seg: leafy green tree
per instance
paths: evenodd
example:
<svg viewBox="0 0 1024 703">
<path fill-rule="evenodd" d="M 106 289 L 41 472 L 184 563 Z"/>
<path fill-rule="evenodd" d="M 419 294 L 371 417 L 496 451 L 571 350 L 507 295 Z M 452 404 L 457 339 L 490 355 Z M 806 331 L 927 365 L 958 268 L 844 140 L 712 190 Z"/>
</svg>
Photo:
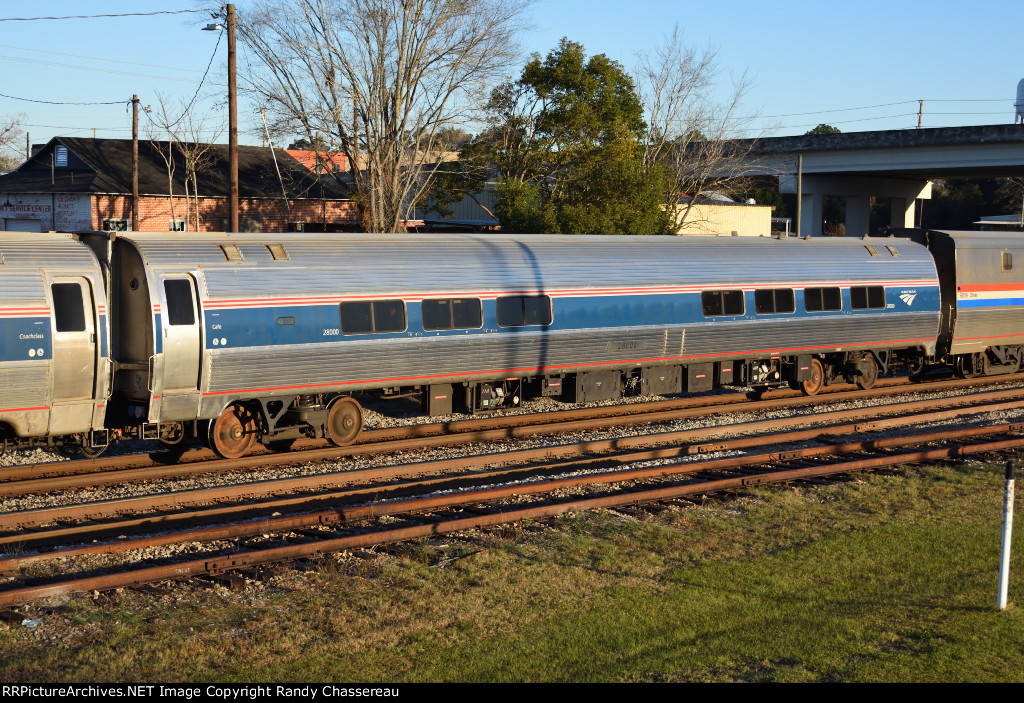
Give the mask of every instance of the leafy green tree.
<svg viewBox="0 0 1024 703">
<path fill-rule="evenodd" d="M 520 232 L 668 234 L 672 229 L 669 217 L 661 206 L 666 183 L 663 170 L 643 163 L 643 146 L 646 129 L 642 105 L 630 77 L 619 64 L 600 54 L 587 58 L 581 45 L 563 38 L 558 47 L 543 59 L 536 54 L 524 68 L 519 79 L 494 88 L 486 108 L 488 127 L 460 152 L 460 163 L 438 180 L 437 192 L 440 207 L 463 191 L 480 191 L 488 181 L 493 182 L 498 201 L 493 213 L 506 231 Z"/>
<path fill-rule="evenodd" d="M 833 126 L 823 123 L 804 133 L 806 135 L 824 135 L 837 134 L 841 133 L 841 130 Z"/>
</svg>

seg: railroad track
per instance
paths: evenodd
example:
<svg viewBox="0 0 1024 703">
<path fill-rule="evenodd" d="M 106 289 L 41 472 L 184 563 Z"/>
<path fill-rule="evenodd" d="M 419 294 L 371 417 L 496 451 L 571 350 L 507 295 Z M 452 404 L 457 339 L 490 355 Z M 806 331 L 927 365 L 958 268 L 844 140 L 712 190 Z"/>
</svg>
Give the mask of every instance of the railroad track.
<svg viewBox="0 0 1024 703">
<path fill-rule="evenodd" d="M 485 442 L 700 418 L 732 410 L 753 413 L 886 398 L 910 392 L 924 393 L 978 389 L 997 383 L 1024 382 L 1024 373 L 992 379 L 945 379 L 914 383 L 906 379 L 886 379 L 871 391 L 853 390 L 854 386 L 837 386 L 813 398 L 789 391 L 772 391 L 759 400 L 750 400 L 744 394 L 732 393 L 618 405 L 500 416 L 365 431 L 358 445 L 340 448 L 313 441 L 299 442 L 292 452 L 265 452 L 238 459 L 219 459 L 208 449 L 193 449 L 183 452 L 167 451 L 61 462 L 36 463 L 0 468 L 0 498 L 40 492 L 241 471 L 267 466 L 280 466 Z"/>
<path fill-rule="evenodd" d="M 780 433 L 780 420 L 517 451 L 438 462 L 425 462 L 343 474 L 339 481 L 356 487 L 338 489 L 320 475 L 304 486 L 288 481 L 248 485 L 176 495 L 119 501 L 43 511 L 0 514 L 2 529 L 20 525 L 20 529 L 0 539 L 0 550 L 18 549 L 23 552 L 0 560 L 0 575 L 60 557 L 119 552 L 186 541 L 247 540 L 259 535 L 289 531 L 300 537 L 272 547 L 227 554 L 213 553 L 201 559 L 98 574 L 70 574 L 49 583 L 20 583 L 14 578 L 0 593 L 0 605 L 60 592 L 109 588 L 200 573 L 210 574 L 323 552 L 558 514 L 568 511 L 671 499 L 759 484 L 862 470 L 1022 446 L 1018 425 L 1005 425 L 960 431 L 961 439 L 975 444 L 913 451 L 907 448 L 930 442 L 957 440 L 954 430 L 902 438 L 836 443 L 836 437 L 886 427 L 913 425 L 1024 407 L 1024 396 L 1018 390 L 978 394 L 973 405 L 926 411 L 929 401 L 899 404 L 901 412 L 883 420 L 877 407 L 861 409 L 859 413 L 834 412 L 793 419 L 815 427 Z M 493 503 L 527 495 L 546 495 L 567 489 L 604 492 L 575 500 L 545 499 L 529 508 L 493 508 Z M 714 451 L 763 449 L 770 444 L 775 450 L 695 462 L 691 455 Z M 30 531 L 28 526 L 89 517 L 107 522 Z M 212 508 L 183 510 L 184 505 L 196 506 L 263 493 L 259 504 L 233 503 Z M 115 520 L 114 514 L 153 509 L 162 499 L 174 512 Z M 374 522 L 383 516 L 399 517 L 408 524 L 383 528 Z M 79 547 L 29 552 L 71 542 L 89 543 Z M 315 483 L 319 493 L 281 496 L 281 491 L 312 490 Z M 824 444 L 801 448 L 793 444 L 824 437 Z M 653 460 L 661 465 L 624 469 Z M 643 488 L 623 489 L 634 482 L 644 482 Z M 91 544 L 115 534 L 118 540 Z M 851 453 L 873 453 L 849 460 Z M 458 467 L 457 476 L 444 474 Z M 416 517 L 427 510 L 433 517 Z M 471 510 L 470 518 L 456 513 Z M 650 487 L 652 481 L 668 485 Z"/>
</svg>

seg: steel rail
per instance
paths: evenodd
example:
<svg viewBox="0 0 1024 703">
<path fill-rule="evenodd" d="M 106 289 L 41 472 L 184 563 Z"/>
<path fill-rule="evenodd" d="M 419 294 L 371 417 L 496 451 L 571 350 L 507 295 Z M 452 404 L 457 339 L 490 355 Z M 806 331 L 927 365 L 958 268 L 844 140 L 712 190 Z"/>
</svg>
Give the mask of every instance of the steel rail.
<svg viewBox="0 0 1024 703">
<path fill-rule="evenodd" d="M 452 437 L 429 446 L 452 446 L 472 441 L 476 433 L 493 432 L 490 436 L 506 439 L 573 429 L 568 423 L 585 423 L 574 428 L 609 427 L 665 421 L 674 412 L 694 411 L 696 417 L 717 412 L 721 407 L 742 406 L 742 411 L 752 412 L 882 398 L 909 392 L 921 393 L 975 388 L 1024 379 L 1024 373 L 1006 376 L 910 383 L 907 379 L 882 379 L 871 391 L 853 390 L 850 384 L 839 384 L 811 398 L 792 391 L 771 391 L 767 400 L 750 400 L 742 393 L 722 393 L 715 395 L 543 412 L 505 415 L 364 431 L 358 444 L 347 447 L 325 447 L 321 441 L 301 440 L 296 445 L 306 447 L 283 453 L 265 452 L 250 455 L 240 460 L 210 459 L 215 456 L 209 449 L 190 450 L 182 454 L 171 451 L 23 465 L 0 468 L 0 496 L 8 495 L 3 489 L 6 483 L 31 479 L 88 474 L 94 477 L 126 469 L 153 470 L 156 477 L 203 473 L 202 469 L 184 468 L 196 464 L 206 466 L 209 473 L 232 471 L 249 466 L 261 466 L 267 463 L 289 464 L 407 450 L 422 445 L 416 440 L 466 434 L 470 439 Z"/>
<path fill-rule="evenodd" d="M 694 443 L 729 434 L 744 435 L 765 430 L 776 432 L 781 429 L 814 423 L 818 426 L 813 433 L 830 424 L 868 417 L 869 423 L 854 423 L 848 431 L 867 431 L 912 421 L 921 422 L 936 421 L 955 417 L 1024 407 L 1024 400 L 1011 400 L 1024 395 L 1024 389 L 940 399 L 957 407 L 973 401 L 993 404 L 912 415 L 909 419 L 878 419 L 881 414 L 908 414 L 934 407 L 936 400 L 919 401 L 763 421 L 553 446 L 507 452 L 391 466 L 268 480 L 191 490 L 0 513 L 0 530 L 27 529 L 54 522 L 89 519 L 101 519 L 120 514 L 159 510 L 181 510 L 199 504 L 258 498 L 304 490 L 322 490 L 364 481 L 402 478 L 455 469 L 461 470 L 505 462 L 572 456 L 659 444 Z M 698 446 L 689 453 L 725 450 L 744 440 L 733 440 Z M 151 518 L 152 524 L 158 524 L 163 517 Z"/>
<path fill-rule="evenodd" d="M 630 415 L 536 425 L 508 427 L 461 432 L 456 435 L 438 435 L 397 440 L 384 445 L 361 445 L 343 450 L 333 448 L 299 451 L 283 454 L 265 454 L 237 459 L 221 459 L 184 465 L 133 468 L 95 473 L 14 480 L 0 484 L 0 498 L 72 489 L 218 473 L 225 473 L 262 467 L 289 465 L 335 459 L 341 456 L 364 456 L 391 451 L 405 451 L 541 435 L 567 431 L 589 430 L 633 424 L 656 424 L 662 422 L 692 419 L 712 414 L 716 410 L 701 407 L 658 411 L 643 414 L 639 423 Z M 947 403 L 952 405 L 1012 398 L 1024 395 L 1024 390 L 1013 389 L 1001 391 L 990 391 L 961 396 L 879 406 L 872 406 L 876 413 L 902 412 L 891 408 L 927 407 Z M 757 401 L 743 405 L 742 412 L 761 412 L 775 408 L 772 401 Z M 790 426 L 803 420 L 789 418 L 775 422 L 780 426 Z M 7 527 L 0 513 L 0 529 Z M 808 401 L 815 399 L 800 397 L 792 400 Z"/>
<path fill-rule="evenodd" d="M 954 439 L 963 440 L 984 436 L 1023 431 L 1024 425 L 1019 423 L 959 430 L 952 435 L 947 431 L 777 451 L 760 454 L 625 470 L 613 470 L 582 477 L 552 478 L 542 482 L 484 489 L 452 495 L 405 498 L 384 501 L 392 489 L 367 488 L 339 495 L 323 496 L 301 502 L 288 501 L 293 508 L 307 508 L 321 502 L 363 497 L 375 493 L 375 503 L 338 508 L 334 507 L 307 513 L 282 516 L 276 515 L 283 506 L 278 502 L 258 506 L 266 513 L 274 511 L 272 516 L 247 519 L 242 522 L 134 538 L 120 538 L 116 542 L 92 544 L 0 558 L 0 575 L 23 566 L 68 556 L 117 553 L 145 547 L 162 546 L 189 541 L 208 541 L 247 537 L 259 534 L 347 522 L 419 510 L 445 508 L 521 495 L 543 493 L 561 488 L 654 479 L 670 475 L 680 475 L 711 471 L 737 470 L 764 464 L 904 447 Z M 685 453 L 683 449 L 625 453 L 609 457 L 598 457 L 585 462 L 574 460 L 539 467 L 531 466 L 514 470 L 521 472 L 579 470 L 584 463 L 608 463 L 625 464 L 664 458 L 677 458 Z M 129 520 L 112 524 L 60 531 L 64 537 L 74 535 L 80 538 L 97 539 L 102 531 L 121 536 L 140 525 L 146 525 L 143 521 Z M 489 481 L 508 476 L 509 471 L 495 471 L 467 476 L 475 481 Z M 438 479 L 415 484 L 416 489 L 430 488 Z M 33 535 L 21 535 L 21 545 L 32 544 Z M 802 438 L 785 438 L 788 443 Z"/>
<path fill-rule="evenodd" d="M 828 465 L 762 472 L 757 474 L 584 498 L 513 510 L 500 510 L 487 514 L 461 518 L 443 519 L 413 526 L 330 537 L 316 541 L 195 559 L 168 565 L 153 566 L 113 573 L 72 578 L 56 583 L 39 584 L 0 590 L 0 606 L 71 592 L 111 589 L 203 574 L 219 574 L 235 569 L 248 568 L 272 562 L 313 556 L 319 553 L 332 552 L 516 522 L 528 519 L 544 519 L 572 512 L 639 504 L 767 484 L 965 456 L 1024 447 L 1024 437 L 972 445 L 922 451 L 836 463 Z"/>
</svg>

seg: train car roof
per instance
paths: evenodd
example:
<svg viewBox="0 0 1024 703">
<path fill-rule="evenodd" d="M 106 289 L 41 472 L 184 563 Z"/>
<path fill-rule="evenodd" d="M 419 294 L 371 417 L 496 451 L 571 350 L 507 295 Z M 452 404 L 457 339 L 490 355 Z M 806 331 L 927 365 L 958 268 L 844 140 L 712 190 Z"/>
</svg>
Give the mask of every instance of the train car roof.
<svg viewBox="0 0 1024 703">
<path fill-rule="evenodd" d="M 115 239 L 136 248 L 152 271 L 202 270 L 210 297 L 337 294 L 340 289 L 370 296 L 389 292 L 443 294 L 461 291 L 566 290 L 692 285 L 711 286 L 776 283 L 790 286 L 816 282 L 934 281 L 935 271 L 932 257 L 922 245 L 894 238 L 817 238 L 813 240 L 789 238 L 576 235 L 444 234 L 282 234 L 162 233 L 118 233 Z"/>
<path fill-rule="evenodd" d="M 44 233 L 0 232 L 0 267 L 0 271 L 16 267 L 35 268 L 45 267 L 51 270 L 98 270 L 98 263 L 86 246 L 72 234 L 50 232 Z"/>
</svg>

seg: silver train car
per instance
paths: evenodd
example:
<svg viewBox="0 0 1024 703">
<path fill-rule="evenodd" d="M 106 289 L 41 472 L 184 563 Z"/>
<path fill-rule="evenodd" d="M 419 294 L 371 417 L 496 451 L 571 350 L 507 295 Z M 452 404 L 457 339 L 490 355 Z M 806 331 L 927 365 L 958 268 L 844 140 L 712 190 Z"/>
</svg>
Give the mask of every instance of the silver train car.
<svg viewBox="0 0 1024 703">
<path fill-rule="evenodd" d="M 804 240 L 759 238 L 506 235 L 201 234 L 159 233 L 0 236 L 0 324 L 4 324 L 0 363 L 6 387 L 27 389 L 0 397 L 0 434 L 7 443 L 72 441 L 90 452 L 121 436 L 159 438 L 167 444 L 200 437 L 224 457 L 242 456 L 257 442 L 280 448 L 301 437 L 323 437 L 341 446 L 357 439 L 363 415 L 354 393 L 402 394 L 419 392 L 427 414 L 480 413 L 517 404 L 528 396 L 552 396 L 571 403 L 631 395 L 703 392 L 717 385 L 763 389 L 788 385 L 812 395 L 836 380 L 870 387 L 879 375 L 952 363 L 963 373 L 994 373 L 1018 364 L 1024 319 L 985 339 L 973 329 L 993 322 L 948 308 L 963 304 L 956 277 L 967 273 L 945 264 L 939 240 L 967 249 L 961 238 L 903 232 L 900 237 Z M 61 299 L 74 297 L 70 284 L 79 285 L 86 330 L 77 330 L 76 356 L 62 355 Z M 12 342 L 30 325 L 40 332 L 34 358 Z"/>
<path fill-rule="evenodd" d="M 76 437 L 76 443 L 98 431 L 103 436 L 109 386 L 108 327 L 105 281 L 99 262 L 86 246 L 70 235 L 5 233 L 0 241 L 0 448 L 16 444 L 18 437 Z"/>
<path fill-rule="evenodd" d="M 205 431 L 212 447 L 223 456 L 242 456 L 258 441 L 283 444 L 302 436 L 325 437 L 338 445 L 353 441 L 363 422 L 352 392 L 422 390 L 428 413 L 481 412 L 518 403 L 524 394 L 557 396 L 571 402 L 616 398 L 624 392 L 665 394 L 708 390 L 716 384 L 764 388 L 789 384 L 811 393 L 838 377 L 869 387 L 877 376 L 913 359 L 934 356 L 939 322 L 939 285 L 932 257 L 924 247 L 904 240 L 815 240 L 582 236 L 129 234 L 83 238 L 110 267 L 112 400 L 125 421 L 154 425 L 165 442 Z"/>
<path fill-rule="evenodd" d="M 917 230 L 895 230 L 894 234 L 927 246 L 936 261 L 940 283 L 942 315 L 938 341 L 938 357 L 955 367 L 958 374 L 965 377 L 1014 373 L 1024 364 L 1024 240 L 1019 233 Z"/>
</svg>

